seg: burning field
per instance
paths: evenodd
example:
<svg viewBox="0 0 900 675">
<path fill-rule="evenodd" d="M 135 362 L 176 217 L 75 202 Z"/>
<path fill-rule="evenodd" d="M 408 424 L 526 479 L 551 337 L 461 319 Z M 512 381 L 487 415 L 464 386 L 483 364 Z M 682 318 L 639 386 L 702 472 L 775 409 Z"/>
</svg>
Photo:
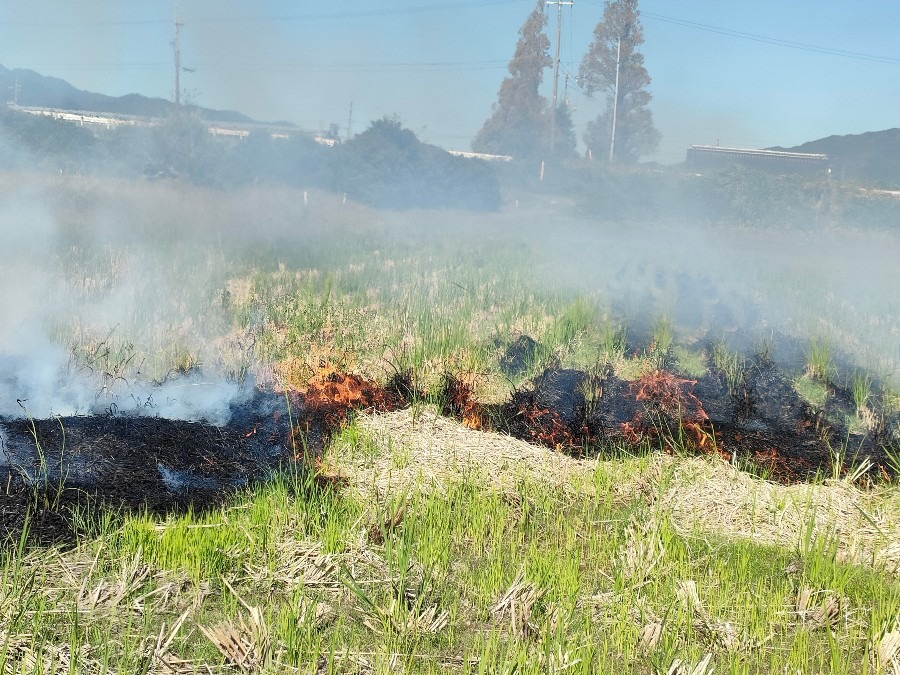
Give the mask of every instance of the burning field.
<svg viewBox="0 0 900 675">
<path fill-rule="evenodd" d="M 729 259 L 700 271 L 673 262 L 671 253 L 705 251 L 722 232 L 679 231 L 666 246 L 652 247 L 617 233 L 622 246 L 643 246 L 635 263 L 632 251 L 598 268 L 579 257 L 603 238 L 576 221 L 560 220 L 560 240 L 584 243 L 572 249 L 526 230 L 536 241 L 519 249 L 503 216 L 452 218 L 423 240 L 420 225 L 394 213 L 389 223 L 370 220 L 377 214 L 316 197 L 316 208 L 264 188 L 231 200 L 152 187 L 167 210 L 152 217 L 144 210 L 131 231 L 84 227 L 84 213 L 67 207 L 83 186 L 64 184 L 54 212 L 37 212 L 27 199 L 9 214 L 33 218 L 61 246 L 59 272 L 33 274 L 44 252 L 19 239 L 12 224 L 2 230 L 22 254 L 0 271 L 8 285 L 26 279 L 25 294 L 9 298 L 9 329 L 0 334 L 0 434 L 4 531 L 11 542 L 32 510 L 42 515 L 30 524 L 35 537 L 66 538 L 61 514 L 85 502 L 161 513 L 211 505 L 284 469 L 316 473 L 316 463 L 334 436 L 356 415 L 428 403 L 474 430 L 495 431 L 575 458 L 651 453 L 711 455 L 754 474 L 783 483 L 849 477 L 860 484 L 897 482 L 900 404 L 896 389 L 897 362 L 889 347 L 900 326 L 892 315 L 873 318 L 859 314 L 875 300 L 841 302 L 829 293 L 825 306 L 784 292 L 797 270 L 762 265 L 772 243 L 787 248 L 786 233 L 745 237 L 742 251 L 761 251 L 750 265 Z M 243 227 L 245 213 L 271 213 L 274 203 L 284 212 L 254 236 Z M 173 225 L 198 199 L 205 215 L 186 233 Z M 884 235 L 876 232 L 857 246 L 883 250 Z M 891 284 L 893 271 L 872 265 L 873 280 Z M 485 250 L 459 264 L 477 236 L 484 240 Z M 797 325 L 815 320 L 822 328 L 809 338 Z M 847 335 L 851 326 L 867 322 L 871 334 Z M 128 186 L 123 198 L 135 203 L 147 197 Z M 208 244 L 219 240 L 221 261 L 209 256 Z M 572 269 L 592 270 L 581 280 L 569 279 Z M 261 251 L 278 252 L 273 262 L 260 262 Z M 111 195 L 88 193 L 102 205 Z M 117 247 L 97 245 L 103 236 Z"/>
<path fill-rule="evenodd" d="M 411 373 L 395 374 L 386 385 L 338 369 L 325 358 L 309 363 L 276 391 L 259 387 L 232 402 L 225 424 L 170 419 L 158 415 L 118 413 L 112 405 L 102 414 L 38 419 L 0 419 L 2 531 L 7 542 L 16 542 L 27 518 L 32 536 L 45 541 L 65 540 L 71 533 L 64 514 L 75 508 L 112 508 L 163 514 L 214 506 L 236 491 L 265 481 L 280 471 L 299 471 L 324 480 L 319 463 L 330 441 L 355 415 L 386 412 L 430 402 L 469 429 L 499 432 L 559 454 L 593 458 L 660 451 L 677 456 L 710 455 L 769 480 L 785 483 L 848 478 L 859 485 L 894 484 L 900 476 L 900 409 L 892 408 L 873 387 L 864 406 L 855 405 L 852 392 L 821 380 L 826 398 L 818 405 L 804 399 L 794 383 L 768 358 L 724 355 L 721 344 L 711 344 L 701 354 L 711 353 L 704 374 L 693 380 L 658 365 L 678 363 L 651 343 L 644 351 L 643 363 L 628 381 L 615 373 L 627 368 L 610 363 L 590 371 L 551 366 L 515 387 L 506 400 L 487 404 L 476 397 L 479 377 L 445 374 L 436 393 L 416 390 Z M 533 351 L 539 343 L 525 336 L 510 344 L 499 360 L 508 368 L 524 367 L 519 357 L 523 344 Z"/>
<path fill-rule="evenodd" d="M 606 672 L 623 664 L 638 672 L 691 672 L 688 663 L 734 670 L 877 672 L 898 659 L 900 480 L 899 314 L 891 290 L 899 286 L 895 234 L 883 231 L 809 233 L 673 223 L 624 229 L 538 202 L 492 215 L 373 211 L 325 194 L 259 186 L 232 195 L 161 183 L 104 185 L 63 178 L 37 189 L 41 201 L 9 184 L 0 226 L 0 274 L 0 537 L 0 662 L 27 672 L 40 662 L 100 673 L 106 661 L 127 672 L 498 672 L 519 663 L 523 672 Z"/>
<path fill-rule="evenodd" d="M 10 546 L 16 542 L 24 528 L 40 542 L 70 541 L 72 509 L 110 509 L 126 512 L 148 512 L 160 515 L 214 507 L 236 491 L 267 481 L 280 472 L 308 473 L 315 478 L 317 461 L 331 437 L 355 411 L 386 411 L 404 404 L 400 396 L 354 374 L 339 373 L 323 365 L 301 390 L 273 391 L 258 390 L 233 402 L 224 424 L 172 419 L 151 414 L 115 413 L 110 409 L 101 414 L 40 419 L 0 419 L 0 469 L 4 486 L 0 501 L 0 526 L 3 538 Z"/>
</svg>

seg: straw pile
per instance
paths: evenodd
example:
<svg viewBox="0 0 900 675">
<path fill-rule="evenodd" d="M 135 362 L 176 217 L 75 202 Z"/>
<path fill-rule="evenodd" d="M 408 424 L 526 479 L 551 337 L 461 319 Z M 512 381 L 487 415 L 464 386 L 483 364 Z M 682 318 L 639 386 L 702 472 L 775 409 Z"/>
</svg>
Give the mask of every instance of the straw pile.
<svg viewBox="0 0 900 675">
<path fill-rule="evenodd" d="M 685 458 L 658 454 L 647 461 L 633 461 L 624 469 L 622 460 L 580 460 L 497 433 L 472 430 L 425 407 L 361 417 L 357 424 L 369 451 L 353 453 L 337 444 L 327 459 L 361 494 L 398 492 L 410 490 L 439 491 L 453 481 L 472 478 L 489 489 L 508 490 L 524 479 L 559 489 L 565 493 L 589 498 L 595 494 L 594 472 L 615 474 L 615 497 L 624 501 L 640 496 L 656 506 L 682 534 L 746 539 L 796 550 L 801 554 L 804 546 L 833 546 L 841 560 L 879 568 L 900 577 L 900 491 L 890 486 L 864 491 L 845 481 L 787 485 L 761 480 L 738 470 L 716 457 Z"/>
</svg>

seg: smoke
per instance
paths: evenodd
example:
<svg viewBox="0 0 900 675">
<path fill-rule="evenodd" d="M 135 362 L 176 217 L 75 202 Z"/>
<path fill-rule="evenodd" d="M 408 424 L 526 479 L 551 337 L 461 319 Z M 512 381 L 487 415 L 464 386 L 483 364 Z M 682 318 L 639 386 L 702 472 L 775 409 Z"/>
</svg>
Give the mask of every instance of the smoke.
<svg viewBox="0 0 900 675">
<path fill-rule="evenodd" d="M 763 348 L 790 373 L 802 372 L 811 340 L 829 342 L 840 371 L 837 381 L 843 384 L 856 368 L 869 369 L 887 381 L 900 377 L 900 308 L 894 288 L 900 287 L 900 268 L 894 262 L 898 236 L 872 216 L 852 222 L 837 213 L 830 222 L 807 224 L 788 209 L 776 211 L 763 223 L 685 217 L 686 208 L 677 201 L 699 202 L 698 196 L 686 190 L 667 195 L 653 187 L 666 187 L 665 180 L 649 183 L 639 174 L 617 185 L 617 194 L 597 204 L 593 215 L 572 199 L 519 192 L 499 215 L 463 217 L 432 214 L 423 226 L 423 214 L 410 214 L 402 226 L 388 225 L 397 241 L 383 242 L 386 251 L 414 242 L 421 250 L 438 251 L 445 258 L 457 255 L 477 269 L 510 269 L 510 255 L 516 255 L 515 268 L 526 286 L 559 298 L 555 311 L 560 313 L 571 298 L 581 295 L 597 308 L 597 319 L 624 328 L 631 350 L 640 350 L 651 340 L 655 322 L 670 319 L 678 343 L 699 352 L 711 341 L 724 340 L 729 348 L 751 354 Z M 760 193 L 760 200 L 790 205 L 794 195 L 777 182 L 787 194 Z M 877 215 L 875 202 L 852 203 L 850 194 L 846 203 Z M 475 285 L 461 278 L 448 281 L 471 289 Z M 618 203 L 627 207 L 609 216 Z M 416 241 L 426 235 L 431 242 Z"/>
<path fill-rule="evenodd" d="M 51 216 L 43 207 L 38 194 L 29 189 L 24 189 L 5 199 L 0 207 L 0 307 L 3 319 L 0 329 L 0 415 L 14 416 L 23 412 L 21 401 L 53 401 L 51 407 L 68 412 L 77 408 L 85 393 L 79 385 L 73 382 L 74 391 L 65 383 L 64 372 L 67 360 L 63 351 L 51 342 L 46 333 L 45 317 L 52 315 L 56 303 L 53 292 L 53 272 L 48 267 L 47 252 L 52 251 L 55 232 Z"/>
<path fill-rule="evenodd" d="M 14 175 L 5 175 L 0 212 L 0 418 L 64 416 L 104 412 L 165 417 L 221 424 L 228 423 L 232 403 L 239 403 L 253 392 L 253 381 L 231 382 L 219 375 L 203 373 L 193 364 L 174 375 L 163 373 L 156 384 L 139 369 L 116 371 L 109 355 L 116 330 L 127 330 L 133 335 L 154 331 L 166 331 L 157 341 L 172 343 L 182 340 L 184 351 L 197 354 L 206 337 L 189 325 L 178 331 L 172 327 L 173 306 L 183 318 L 186 309 L 177 304 L 165 279 L 172 274 L 158 260 L 130 249 L 112 236 L 126 216 L 126 211 L 76 210 L 78 217 L 96 221 L 60 225 L 59 192 L 50 192 L 54 184 L 28 177 L 19 185 Z M 104 362 L 95 354 L 92 362 L 75 356 L 75 346 L 62 343 L 68 327 L 73 326 L 86 333 L 106 334 L 108 339 L 94 342 L 97 353 L 106 354 Z M 75 286 L 65 273 L 78 269 L 80 258 L 98 251 L 107 256 L 105 276 L 85 271 Z M 119 346 L 122 364 L 135 357 L 128 342 Z M 71 231 L 77 227 L 93 231 L 91 237 L 79 241 Z"/>
<path fill-rule="evenodd" d="M 328 309 L 327 293 L 318 310 L 303 310 L 320 289 L 299 281 L 302 271 L 330 278 L 347 295 L 364 289 L 376 312 L 391 320 L 395 306 L 434 294 L 440 304 L 444 287 L 454 297 L 497 285 L 497 304 L 521 302 L 498 283 L 497 277 L 525 285 L 521 307 L 526 314 L 548 297 L 547 314 L 560 313 L 577 294 L 597 301 L 599 320 L 624 326 L 635 350 L 660 316 L 672 319 L 677 337 L 691 344 L 715 337 L 736 337 L 741 347 L 753 348 L 753 339 L 784 331 L 802 341 L 824 336 L 864 357 L 870 353 L 886 375 L 897 374 L 900 315 L 894 289 L 900 287 L 900 268 L 894 263 L 897 235 L 886 227 L 845 226 L 825 187 L 779 195 L 767 191 L 776 181 L 726 183 L 729 192 L 703 193 L 708 184 L 679 173 L 572 174 L 570 192 L 544 187 L 529 192 L 507 175 L 506 205 L 498 213 L 375 210 L 303 187 L 245 185 L 226 193 L 186 182 L 18 173 L 0 174 L 0 418 L 104 413 L 153 415 L 226 424 L 231 407 L 253 392 L 252 378 L 239 385 L 220 374 L 253 370 L 223 368 L 224 341 L 243 329 L 251 340 L 269 330 L 279 338 L 300 335 L 290 347 L 296 357 L 310 328 Z M 837 195 L 833 202 L 875 215 L 876 202 Z M 541 320 L 510 316 L 510 331 L 538 331 Z M 276 300 L 280 311 L 254 303 L 256 283 L 264 284 L 257 297 Z M 797 194 L 809 202 L 805 212 L 791 204 Z M 342 327 L 325 325 L 319 337 Z M 801 226 L 795 220 L 795 212 L 808 220 Z"/>
<path fill-rule="evenodd" d="M 48 348 L 45 352 L 0 357 L 0 370 L 4 375 L 0 380 L 0 418 L 68 416 L 103 413 L 158 416 L 178 420 L 201 421 L 216 425 L 226 425 L 230 419 L 232 406 L 246 401 L 254 393 L 251 379 L 241 383 L 215 378 L 208 378 L 199 373 L 189 373 L 160 384 L 141 383 L 119 387 L 114 391 L 98 387 L 95 380 L 73 371 L 70 363 L 60 358 L 59 350 Z"/>
<path fill-rule="evenodd" d="M 220 379 L 209 379 L 198 373 L 189 373 L 158 385 L 136 385 L 117 395 L 99 399 L 93 412 L 97 412 L 97 404 L 104 406 L 106 411 L 140 415 L 149 415 L 180 420 L 202 421 L 219 426 L 227 424 L 231 417 L 232 406 L 248 401 L 255 389 L 251 378 L 241 383 Z"/>
<path fill-rule="evenodd" d="M 599 226 L 586 220 L 556 221 L 551 238 L 533 229 L 530 234 L 542 249 L 541 260 L 533 269 L 549 283 L 564 284 L 575 292 L 604 298 L 612 313 L 638 342 L 656 319 L 668 316 L 682 339 L 725 339 L 733 346 L 750 352 L 765 341 L 793 372 L 811 339 L 826 340 L 849 362 L 872 368 L 889 379 L 900 375 L 897 345 L 900 332 L 900 307 L 892 290 L 900 283 L 900 270 L 894 262 L 897 235 L 888 232 L 823 228 L 816 233 L 794 228 L 788 220 L 783 225 L 757 228 L 660 220 L 641 224 Z M 786 336 L 792 343 L 792 353 L 780 353 Z"/>
</svg>

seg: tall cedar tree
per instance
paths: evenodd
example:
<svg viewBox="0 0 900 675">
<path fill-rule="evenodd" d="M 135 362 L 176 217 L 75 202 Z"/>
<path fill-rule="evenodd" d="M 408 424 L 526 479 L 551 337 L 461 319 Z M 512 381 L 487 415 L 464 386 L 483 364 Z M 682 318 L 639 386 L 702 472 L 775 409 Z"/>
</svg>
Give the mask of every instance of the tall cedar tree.
<svg viewBox="0 0 900 675">
<path fill-rule="evenodd" d="M 498 99 L 492 108 L 492 115 L 485 123 L 472 142 L 472 148 L 477 152 L 510 155 L 518 159 L 531 159 L 540 158 L 547 146 L 550 122 L 548 102 L 539 92 L 544 70 L 552 64 L 549 52 L 550 43 L 545 31 L 547 23 L 543 0 L 539 0 L 535 8 L 519 31 L 520 37 L 513 57 L 508 66 L 510 76 L 504 79 L 498 93 Z"/>
<path fill-rule="evenodd" d="M 644 56 L 636 49 L 644 42 L 643 29 L 639 20 L 638 0 L 607 0 L 602 21 L 594 29 L 594 39 L 579 68 L 579 78 L 585 91 L 589 96 L 601 91 L 606 97 L 606 110 L 587 126 L 583 139 L 595 158 L 607 159 L 609 155 L 615 98 L 617 50 L 621 39 L 621 50 L 619 54 L 619 85 L 614 153 L 613 160 L 625 163 L 635 163 L 642 156 L 655 150 L 659 142 L 660 135 L 653 125 L 652 112 L 647 108 L 652 96 L 647 90 L 651 80 L 644 66 Z"/>
</svg>

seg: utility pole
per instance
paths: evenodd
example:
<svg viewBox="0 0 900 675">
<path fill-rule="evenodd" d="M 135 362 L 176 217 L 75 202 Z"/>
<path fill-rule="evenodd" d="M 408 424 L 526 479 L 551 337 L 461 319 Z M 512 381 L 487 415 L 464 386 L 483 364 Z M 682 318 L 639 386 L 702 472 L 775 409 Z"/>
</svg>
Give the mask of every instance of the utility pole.
<svg viewBox="0 0 900 675">
<path fill-rule="evenodd" d="M 551 154 L 555 149 L 555 139 L 557 122 L 556 117 L 557 112 L 558 78 L 561 32 L 561 18 L 562 6 L 566 5 L 570 6 L 574 5 L 574 1 L 554 0 L 547 0 L 546 5 L 557 5 L 557 30 L 555 50 L 553 78 L 551 119 L 550 132 L 550 148 Z"/>
<path fill-rule="evenodd" d="M 621 58 L 621 37 L 617 39 L 617 49 L 616 72 L 613 111 L 612 122 L 611 141 L 609 157 L 610 164 L 614 158 L 617 118 L 617 111 L 619 95 L 620 64 Z"/>
<path fill-rule="evenodd" d="M 349 139 L 352 138 L 352 128 L 353 106 L 352 100 L 350 103 L 349 110 L 347 130 L 347 140 L 351 140 Z"/>
<path fill-rule="evenodd" d="M 176 108 L 180 108 L 180 74 L 181 70 L 180 53 L 180 28 L 183 24 L 179 20 L 178 10 L 176 4 L 174 15 L 174 39 L 172 43 L 174 51 L 175 79 L 175 93 L 174 100 Z"/>
</svg>

